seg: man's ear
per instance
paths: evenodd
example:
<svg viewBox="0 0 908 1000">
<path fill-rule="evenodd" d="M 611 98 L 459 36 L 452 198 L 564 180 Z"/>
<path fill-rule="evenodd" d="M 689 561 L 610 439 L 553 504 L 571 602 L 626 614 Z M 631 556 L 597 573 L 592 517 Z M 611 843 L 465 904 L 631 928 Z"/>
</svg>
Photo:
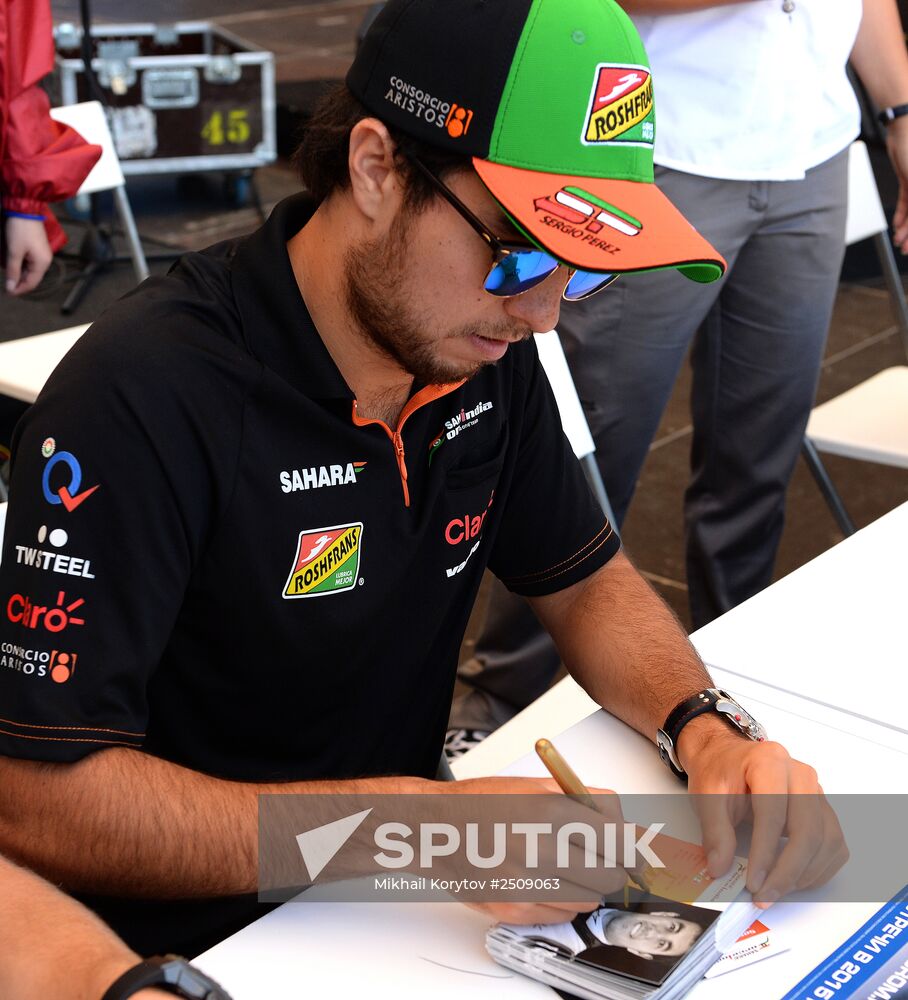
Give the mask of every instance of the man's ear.
<svg viewBox="0 0 908 1000">
<path fill-rule="evenodd" d="M 350 133 L 348 165 L 351 183 L 351 193 L 356 206 L 369 220 L 382 225 L 395 217 L 400 206 L 403 192 L 400 176 L 395 165 L 395 146 L 385 125 L 376 118 L 365 118 L 356 123 Z"/>
<path fill-rule="evenodd" d="M 654 958 L 651 954 L 636 950 L 636 949 L 629 947 L 625 949 L 630 953 L 640 958 L 647 960 L 651 960 Z"/>
</svg>

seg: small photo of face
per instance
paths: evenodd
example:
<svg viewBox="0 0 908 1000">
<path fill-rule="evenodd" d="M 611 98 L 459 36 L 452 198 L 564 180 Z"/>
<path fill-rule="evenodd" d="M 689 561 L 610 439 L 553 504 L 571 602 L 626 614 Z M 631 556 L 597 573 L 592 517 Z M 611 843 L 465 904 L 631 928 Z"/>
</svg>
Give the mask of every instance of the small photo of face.
<svg viewBox="0 0 908 1000">
<path fill-rule="evenodd" d="M 678 957 L 688 952 L 702 932 L 702 927 L 693 920 L 685 919 L 675 912 L 638 913 L 609 911 L 609 917 L 602 922 L 604 934 L 603 943 L 625 948 L 639 956 L 653 957 L 657 956 Z M 588 923 L 594 923 L 592 916 Z"/>
</svg>

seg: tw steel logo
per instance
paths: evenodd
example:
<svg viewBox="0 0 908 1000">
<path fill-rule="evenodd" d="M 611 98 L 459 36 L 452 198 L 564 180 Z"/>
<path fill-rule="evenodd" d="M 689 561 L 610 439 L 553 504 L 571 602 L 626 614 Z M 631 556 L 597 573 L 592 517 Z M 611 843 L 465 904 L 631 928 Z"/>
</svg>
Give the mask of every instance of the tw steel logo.
<svg viewBox="0 0 908 1000">
<path fill-rule="evenodd" d="M 31 598 L 18 594 L 12 595 L 7 604 L 7 618 L 11 623 L 20 625 L 24 628 L 34 630 L 43 629 L 51 633 L 61 633 L 71 625 L 78 626 L 84 625 L 84 619 L 73 614 L 85 603 L 84 599 L 78 598 L 68 602 L 64 591 L 59 591 L 55 607 L 51 607 L 35 604 Z"/>
</svg>

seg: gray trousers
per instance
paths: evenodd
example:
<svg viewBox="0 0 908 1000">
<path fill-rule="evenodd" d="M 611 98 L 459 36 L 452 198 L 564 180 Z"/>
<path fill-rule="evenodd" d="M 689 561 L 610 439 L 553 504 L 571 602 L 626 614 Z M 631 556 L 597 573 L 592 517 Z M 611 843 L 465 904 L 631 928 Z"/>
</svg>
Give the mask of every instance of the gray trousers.
<svg viewBox="0 0 908 1000">
<path fill-rule="evenodd" d="M 691 478 L 685 496 L 686 569 L 692 620 L 697 628 L 769 585 L 783 524 L 785 496 L 813 401 L 843 257 L 847 177 L 847 150 L 810 171 L 803 181 L 745 182 L 711 179 L 657 167 L 656 183 L 729 262 L 726 276 L 711 285 L 697 285 L 673 270 L 625 276 L 601 294 L 576 304 L 565 304 L 558 327 L 595 442 L 599 467 L 620 529 L 649 448 L 691 342 L 692 388 Z M 454 704 L 451 725 L 482 729 L 500 724 L 546 690 L 559 664 L 559 655 L 524 602 L 496 584 L 474 657 L 461 666 L 459 678 L 475 690 Z"/>
</svg>

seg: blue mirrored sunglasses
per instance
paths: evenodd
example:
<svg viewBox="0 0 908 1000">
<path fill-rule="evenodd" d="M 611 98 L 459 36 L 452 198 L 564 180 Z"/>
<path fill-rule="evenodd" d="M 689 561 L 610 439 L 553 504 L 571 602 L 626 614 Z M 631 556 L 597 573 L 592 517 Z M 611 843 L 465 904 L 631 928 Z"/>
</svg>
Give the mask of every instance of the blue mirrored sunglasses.
<svg viewBox="0 0 908 1000">
<path fill-rule="evenodd" d="M 483 286 L 488 293 L 501 297 L 512 297 L 526 292 L 546 279 L 561 266 L 566 267 L 570 276 L 563 293 L 563 298 L 569 301 L 582 300 L 602 290 L 617 278 L 618 274 L 578 270 L 562 264 L 548 253 L 519 244 L 499 240 L 436 175 L 416 157 L 410 157 L 411 161 L 458 213 L 485 241 L 493 251 L 493 262 Z"/>
</svg>

